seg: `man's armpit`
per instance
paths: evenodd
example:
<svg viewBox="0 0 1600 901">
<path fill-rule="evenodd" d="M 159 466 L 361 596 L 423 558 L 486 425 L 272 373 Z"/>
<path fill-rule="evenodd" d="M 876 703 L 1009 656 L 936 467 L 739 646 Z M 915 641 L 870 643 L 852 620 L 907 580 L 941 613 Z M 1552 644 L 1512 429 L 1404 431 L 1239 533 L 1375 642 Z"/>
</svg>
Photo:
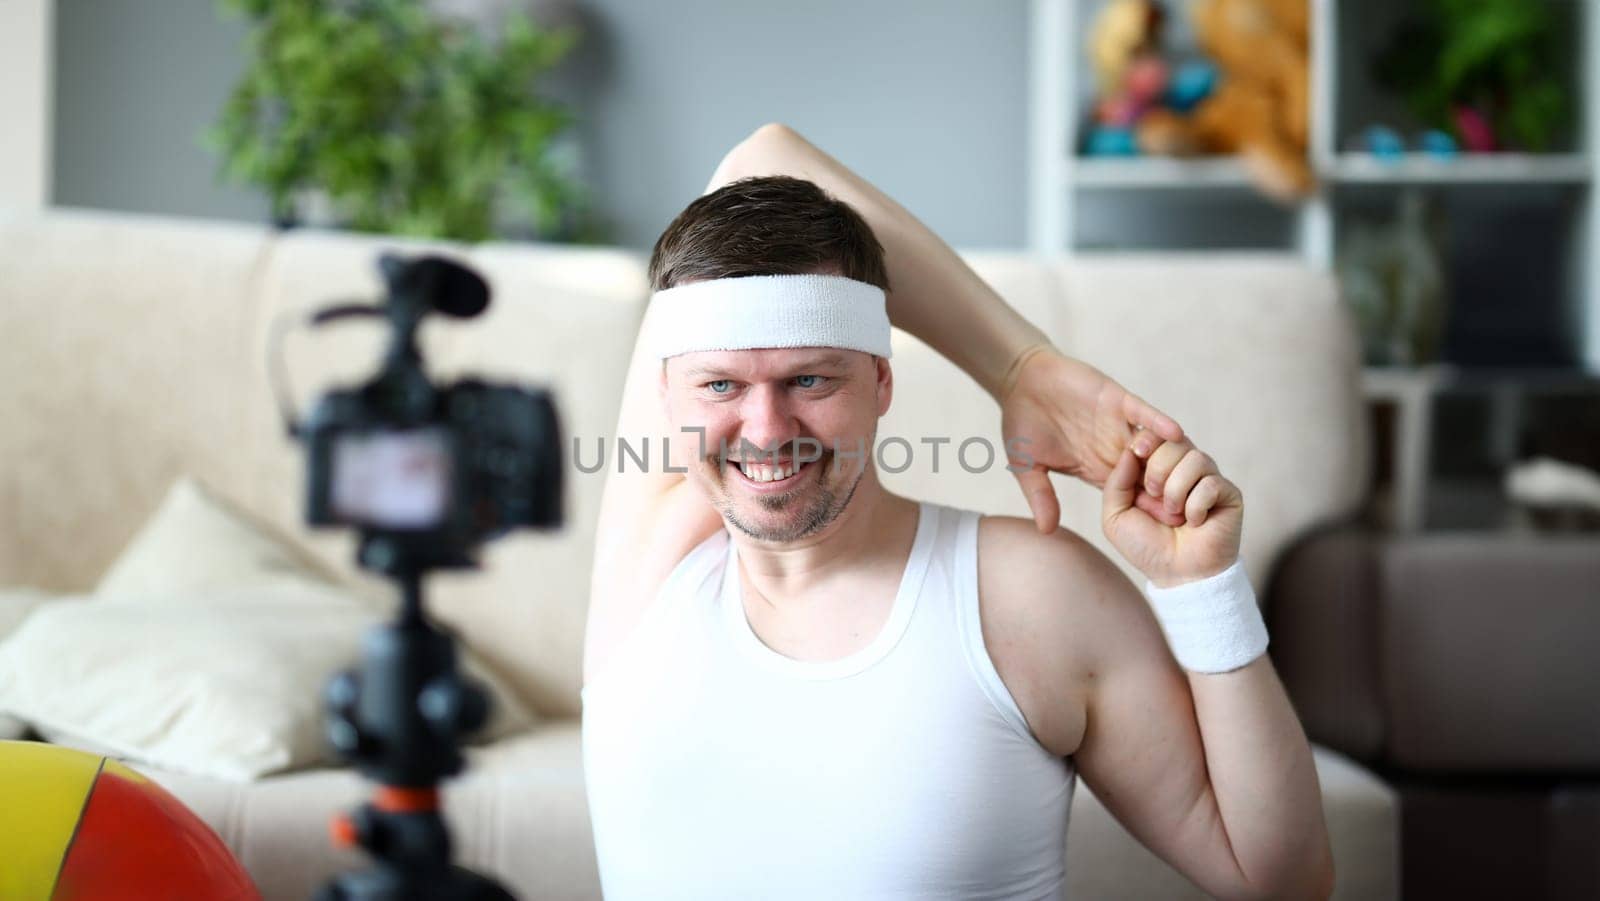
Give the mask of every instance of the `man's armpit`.
<svg viewBox="0 0 1600 901">
<path fill-rule="evenodd" d="M 1097 609 L 1106 605 L 1104 579 L 1121 574 L 1089 542 L 1066 530 L 1040 535 L 1032 521 L 1013 517 L 984 517 L 979 527 L 979 591 L 986 646 L 1005 684 L 1017 700 L 1041 744 L 1060 757 L 1075 753 L 1086 727 L 1087 695 L 1096 676 L 1110 618 Z"/>
</svg>

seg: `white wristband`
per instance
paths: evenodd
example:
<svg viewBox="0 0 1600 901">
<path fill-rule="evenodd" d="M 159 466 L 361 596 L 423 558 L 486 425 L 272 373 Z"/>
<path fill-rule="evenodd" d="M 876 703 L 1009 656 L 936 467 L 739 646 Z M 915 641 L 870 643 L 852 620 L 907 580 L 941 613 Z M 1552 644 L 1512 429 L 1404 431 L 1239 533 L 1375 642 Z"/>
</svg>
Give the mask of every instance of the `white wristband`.
<svg viewBox="0 0 1600 901">
<path fill-rule="evenodd" d="M 1241 557 L 1225 570 L 1210 577 L 1168 588 L 1161 588 L 1146 580 L 1145 593 L 1177 661 L 1187 670 L 1202 673 L 1222 673 L 1243 667 L 1263 654 L 1268 646 L 1268 635 Z"/>
</svg>

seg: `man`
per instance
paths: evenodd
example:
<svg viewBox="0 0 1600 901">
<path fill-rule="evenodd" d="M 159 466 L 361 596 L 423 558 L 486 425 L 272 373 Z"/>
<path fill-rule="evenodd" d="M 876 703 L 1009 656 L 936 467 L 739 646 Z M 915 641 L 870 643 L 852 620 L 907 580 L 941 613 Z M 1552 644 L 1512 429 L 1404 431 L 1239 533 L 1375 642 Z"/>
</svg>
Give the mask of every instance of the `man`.
<svg viewBox="0 0 1600 901">
<path fill-rule="evenodd" d="M 608 898 L 1057 898 L 1064 887 L 1064 841 L 1074 780 L 1080 775 L 1131 833 L 1209 893 L 1221 897 L 1325 897 L 1333 870 L 1309 746 L 1264 651 L 1266 636 L 1237 559 L 1244 504 L 1237 489 L 1173 422 L 1087 365 L 1062 357 L 928 230 L 892 201 L 785 126 L 764 126 L 726 156 L 707 190 L 663 232 L 650 261 L 654 294 L 625 388 L 617 435 L 669 437 L 672 466 L 630 467 L 609 476 L 600 514 L 584 665 L 584 762 L 603 888 Z M 895 389 L 888 350 L 889 319 L 961 366 L 1002 403 L 1003 432 L 1036 521 L 983 516 L 891 495 L 878 481 L 870 449 Z M 1148 577 L 1148 599 L 1085 540 L 1062 530 L 1048 469 L 1104 485 L 1103 526 L 1113 546 Z"/>
</svg>

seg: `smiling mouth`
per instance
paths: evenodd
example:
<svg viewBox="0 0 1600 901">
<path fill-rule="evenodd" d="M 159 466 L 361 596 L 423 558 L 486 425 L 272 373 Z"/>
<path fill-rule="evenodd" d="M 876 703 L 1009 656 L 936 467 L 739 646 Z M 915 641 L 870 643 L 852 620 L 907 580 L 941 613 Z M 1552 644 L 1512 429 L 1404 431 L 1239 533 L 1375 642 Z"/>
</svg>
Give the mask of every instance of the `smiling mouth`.
<svg viewBox="0 0 1600 901">
<path fill-rule="evenodd" d="M 797 462 L 791 458 L 770 463 L 764 462 L 759 463 L 733 460 L 727 461 L 730 467 L 739 472 L 743 479 L 755 484 L 779 484 L 793 480 L 816 461 Z"/>
</svg>

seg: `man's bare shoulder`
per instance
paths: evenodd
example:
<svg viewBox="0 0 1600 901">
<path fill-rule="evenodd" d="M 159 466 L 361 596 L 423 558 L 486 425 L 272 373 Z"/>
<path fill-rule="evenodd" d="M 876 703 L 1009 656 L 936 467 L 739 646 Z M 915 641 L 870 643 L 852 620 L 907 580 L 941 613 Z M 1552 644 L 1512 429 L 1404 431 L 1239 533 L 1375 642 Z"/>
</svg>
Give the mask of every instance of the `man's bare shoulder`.
<svg viewBox="0 0 1600 901">
<path fill-rule="evenodd" d="M 1163 653 L 1164 643 L 1140 591 L 1111 559 L 1080 535 L 1062 528 L 1049 535 L 1039 534 L 1032 520 L 1002 516 L 985 516 L 979 521 L 978 566 L 980 605 L 986 647 L 1041 742 L 1055 753 L 1070 753 L 1082 737 L 1082 708 L 1095 679 L 1120 660 Z"/>
<path fill-rule="evenodd" d="M 998 602 L 1032 609 L 1047 601 L 1050 606 L 1111 603 L 1133 585 L 1115 563 L 1081 535 L 1061 527 L 1049 535 L 1041 534 L 1031 519 L 1007 516 L 984 516 L 979 523 L 979 553 L 980 589 L 993 589 Z"/>
</svg>

